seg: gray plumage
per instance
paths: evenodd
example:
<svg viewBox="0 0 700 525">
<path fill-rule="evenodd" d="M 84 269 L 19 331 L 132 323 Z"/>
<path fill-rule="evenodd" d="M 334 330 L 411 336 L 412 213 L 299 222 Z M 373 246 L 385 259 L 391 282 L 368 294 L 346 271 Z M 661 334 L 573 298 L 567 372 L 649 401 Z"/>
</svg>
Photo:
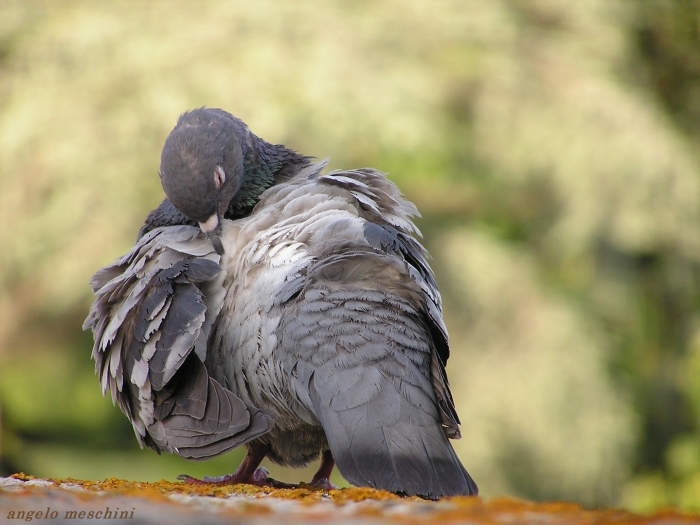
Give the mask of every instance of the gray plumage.
<svg viewBox="0 0 700 525">
<path fill-rule="evenodd" d="M 83 327 L 93 329 L 95 341 L 93 356 L 104 394 L 108 390 L 132 423 L 140 445 L 176 453 L 190 459 L 210 457 L 234 448 L 268 431 L 272 425 L 272 416 L 244 403 L 207 374 L 203 364 L 207 349 L 207 341 L 223 295 L 219 257 L 198 229 L 188 226 L 156 229 L 144 236 L 128 254 L 95 274 L 91 282 L 96 299 Z"/>
<path fill-rule="evenodd" d="M 140 444 L 178 454 L 189 459 L 205 459 L 244 444 L 263 447 L 269 459 L 282 465 L 301 466 L 330 450 L 343 476 L 353 484 L 427 497 L 478 493 L 476 486 L 460 462 L 447 438 L 459 438 L 458 420 L 445 372 L 449 349 L 440 296 L 424 249 L 412 235 L 419 233 L 411 221 L 417 210 L 380 171 L 366 169 L 319 174 L 325 164 L 300 166 L 296 174 L 265 190 L 250 215 L 233 221 L 222 218 L 219 234 L 224 253 L 219 255 L 197 226 L 158 226 L 147 232 L 127 255 L 94 275 L 92 283 L 96 298 L 85 324 L 95 335 L 93 355 L 104 393 L 108 390 L 132 423 Z"/>
</svg>

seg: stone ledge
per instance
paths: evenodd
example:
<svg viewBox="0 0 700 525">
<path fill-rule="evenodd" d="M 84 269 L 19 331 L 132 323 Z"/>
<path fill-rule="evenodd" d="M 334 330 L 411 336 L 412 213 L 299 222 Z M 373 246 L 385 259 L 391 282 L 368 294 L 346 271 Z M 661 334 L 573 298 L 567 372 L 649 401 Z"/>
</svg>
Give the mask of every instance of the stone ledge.
<svg viewBox="0 0 700 525">
<path fill-rule="evenodd" d="M 538 503 L 510 498 L 499 498 L 486 501 L 476 497 L 452 497 L 435 502 L 414 498 L 402 498 L 388 492 L 362 488 L 349 488 L 325 492 L 311 487 L 292 489 L 274 489 L 243 485 L 214 487 L 170 482 L 145 483 L 111 479 L 99 482 L 94 481 L 39 479 L 21 473 L 7 478 L 0 478 L 0 516 L 6 523 L 36 521 L 43 523 L 74 523 L 78 522 L 138 524 L 269 524 L 322 523 L 337 524 L 442 523 L 509 524 L 519 523 L 556 525 L 563 524 L 700 524 L 700 515 L 692 515 L 670 510 L 647 516 L 637 515 L 621 510 L 586 510 L 575 504 L 562 502 Z"/>
</svg>

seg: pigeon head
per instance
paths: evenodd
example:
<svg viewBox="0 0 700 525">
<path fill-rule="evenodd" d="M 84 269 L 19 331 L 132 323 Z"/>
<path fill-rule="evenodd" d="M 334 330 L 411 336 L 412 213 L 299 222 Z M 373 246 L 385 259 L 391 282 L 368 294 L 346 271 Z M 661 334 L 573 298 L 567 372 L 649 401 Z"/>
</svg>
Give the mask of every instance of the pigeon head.
<svg viewBox="0 0 700 525">
<path fill-rule="evenodd" d="M 183 215 L 199 224 L 201 229 L 210 239 L 217 253 L 225 253 L 220 238 L 223 217 L 231 201 L 241 187 L 243 175 L 243 156 L 236 119 L 222 110 L 201 108 L 184 113 L 166 140 L 161 156 L 160 177 L 163 188 L 169 200 Z"/>
</svg>

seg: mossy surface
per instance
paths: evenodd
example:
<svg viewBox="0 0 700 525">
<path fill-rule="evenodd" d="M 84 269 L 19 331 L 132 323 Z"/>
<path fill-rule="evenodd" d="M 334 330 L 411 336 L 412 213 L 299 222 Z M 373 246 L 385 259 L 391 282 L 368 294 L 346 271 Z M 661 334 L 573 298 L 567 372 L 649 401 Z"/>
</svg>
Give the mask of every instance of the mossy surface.
<svg viewBox="0 0 700 525">
<path fill-rule="evenodd" d="M 354 523 L 509 523 L 586 524 L 610 523 L 621 524 L 700 523 L 700 515 L 692 515 L 669 509 L 650 515 L 640 515 L 617 509 L 587 510 L 577 504 L 565 502 L 538 503 L 509 497 L 496 498 L 486 501 L 477 497 L 454 497 L 433 501 L 412 497 L 401 497 L 386 491 L 357 487 L 326 491 L 305 485 L 290 489 L 280 489 L 243 484 L 233 485 L 204 485 L 169 481 L 141 482 L 110 478 L 100 481 L 79 480 L 70 478 L 43 480 L 19 472 L 5 479 L 6 483 L 0 486 L 0 510 L 4 515 L 15 507 L 26 507 L 29 502 L 50 501 L 55 505 L 62 500 L 63 508 L 78 509 L 96 509 L 108 506 L 133 509 L 135 514 L 148 517 L 149 523 L 162 514 L 164 524 L 174 512 L 186 523 L 201 517 L 204 510 L 214 520 L 234 517 L 242 523 L 255 522 L 262 518 L 268 523 L 294 523 L 320 520 L 325 523 L 345 523 L 348 519 Z"/>
</svg>

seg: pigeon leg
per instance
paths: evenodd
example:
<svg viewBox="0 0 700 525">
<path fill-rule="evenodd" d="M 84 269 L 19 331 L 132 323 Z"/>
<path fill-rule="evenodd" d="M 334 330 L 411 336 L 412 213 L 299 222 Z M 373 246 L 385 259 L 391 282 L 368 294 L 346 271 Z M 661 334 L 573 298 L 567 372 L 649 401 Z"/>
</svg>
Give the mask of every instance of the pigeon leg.
<svg viewBox="0 0 700 525">
<path fill-rule="evenodd" d="M 188 483 L 199 484 L 228 485 L 243 483 L 261 486 L 269 485 L 278 488 L 283 488 L 288 485 L 268 477 L 269 472 L 263 467 L 259 467 L 261 462 L 270 450 L 270 445 L 254 444 L 250 444 L 248 448 L 248 453 L 235 473 L 217 477 L 211 477 L 207 476 L 202 479 L 195 478 L 187 475 L 180 475 L 177 479 Z"/>
<path fill-rule="evenodd" d="M 335 465 L 335 461 L 329 449 L 323 453 L 321 465 L 311 481 L 309 485 L 326 490 L 338 490 L 337 486 L 330 482 L 330 476 Z"/>
</svg>

